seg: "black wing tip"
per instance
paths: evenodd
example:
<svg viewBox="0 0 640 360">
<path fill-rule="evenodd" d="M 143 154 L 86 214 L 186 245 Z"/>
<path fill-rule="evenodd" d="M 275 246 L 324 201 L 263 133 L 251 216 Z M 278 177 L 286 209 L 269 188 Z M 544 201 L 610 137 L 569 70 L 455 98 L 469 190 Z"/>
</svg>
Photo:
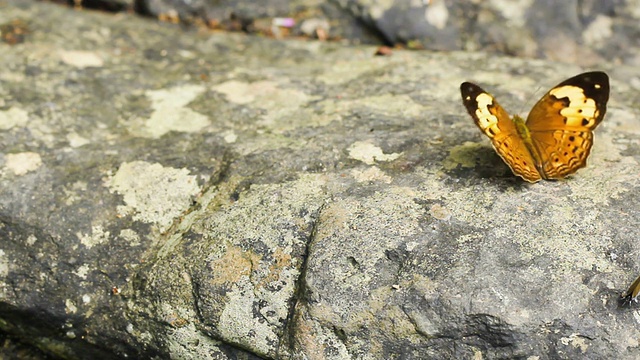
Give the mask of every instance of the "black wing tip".
<svg viewBox="0 0 640 360">
<path fill-rule="evenodd" d="M 464 82 L 460 84 L 460 89 L 462 93 L 469 92 L 469 89 L 473 89 L 471 88 L 478 87 L 476 85 L 470 82 Z"/>
<path fill-rule="evenodd" d="M 609 76 L 605 72 L 601 71 L 592 71 L 588 72 L 584 72 L 566 80 L 562 85 L 573 85 L 594 84 L 598 84 L 604 90 L 609 90 Z"/>
<path fill-rule="evenodd" d="M 597 83 L 608 89 L 609 87 L 609 77 L 605 72 L 601 71 L 593 71 L 591 72 L 587 72 L 582 74 L 588 81 L 592 82 Z"/>
<path fill-rule="evenodd" d="M 604 71 L 592 71 L 579 74 L 564 81 L 555 87 L 566 86 L 576 86 L 582 88 L 586 96 L 595 100 L 601 110 L 602 115 L 606 110 L 606 102 L 608 101 L 610 90 L 609 77 Z"/>
<path fill-rule="evenodd" d="M 588 71 L 590 72 L 585 72 L 578 75 L 576 76 L 582 76 L 596 78 L 604 79 L 608 80 L 609 77 L 608 76 L 605 71 Z"/>
<path fill-rule="evenodd" d="M 478 95 L 485 92 L 482 88 L 475 84 L 470 82 L 464 82 L 460 84 L 460 89 L 463 99 L 467 96 L 472 96 L 470 97 L 474 98 Z"/>
</svg>

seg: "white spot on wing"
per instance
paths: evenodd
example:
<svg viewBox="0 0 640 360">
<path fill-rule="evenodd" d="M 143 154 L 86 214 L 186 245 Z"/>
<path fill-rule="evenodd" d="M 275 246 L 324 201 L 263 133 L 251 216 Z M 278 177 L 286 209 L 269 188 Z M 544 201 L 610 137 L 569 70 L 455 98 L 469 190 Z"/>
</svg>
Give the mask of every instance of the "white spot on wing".
<svg viewBox="0 0 640 360">
<path fill-rule="evenodd" d="M 481 123 L 483 130 L 490 127 L 498 122 L 498 118 L 490 112 L 489 108 L 493 103 L 493 98 L 489 95 L 485 93 L 481 93 L 476 99 L 478 108 L 476 111 L 476 116 L 478 117 L 478 121 Z"/>
<path fill-rule="evenodd" d="M 580 103 L 584 101 L 585 97 L 584 93 L 582 88 L 574 86 L 567 85 L 552 89 L 549 93 L 559 99 L 564 98 L 569 98 L 570 102 L 570 106 L 576 103 Z"/>
<path fill-rule="evenodd" d="M 582 88 L 574 86 L 563 86 L 551 90 L 550 94 L 559 99 L 565 98 L 569 98 L 569 106 L 561 110 L 560 113 L 568 119 L 568 125 L 575 126 L 582 126 L 582 119 L 592 119 L 597 117 L 598 113 L 596 104 L 594 100 L 586 97 Z M 593 125 L 591 120 L 589 126 Z"/>
</svg>

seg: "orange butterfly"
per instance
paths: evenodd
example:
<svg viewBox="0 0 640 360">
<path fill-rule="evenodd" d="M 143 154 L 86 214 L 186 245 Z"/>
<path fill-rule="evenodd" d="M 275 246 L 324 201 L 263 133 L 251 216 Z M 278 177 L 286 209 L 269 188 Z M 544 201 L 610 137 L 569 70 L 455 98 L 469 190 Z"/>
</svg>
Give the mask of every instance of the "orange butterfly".
<svg viewBox="0 0 640 360">
<path fill-rule="evenodd" d="M 545 179 L 560 179 L 575 172 L 585 166 L 593 143 L 593 131 L 603 119 L 609 95 L 609 77 L 603 72 L 586 72 L 568 79 L 549 90 L 533 107 L 525 121 L 516 114 L 512 119 L 491 95 L 475 84 L 464 82 L 460 86 L 463 103 L 479 128 L 490 138 L 496 151 L 515 174 L 532 183 Z"/>
</svg>

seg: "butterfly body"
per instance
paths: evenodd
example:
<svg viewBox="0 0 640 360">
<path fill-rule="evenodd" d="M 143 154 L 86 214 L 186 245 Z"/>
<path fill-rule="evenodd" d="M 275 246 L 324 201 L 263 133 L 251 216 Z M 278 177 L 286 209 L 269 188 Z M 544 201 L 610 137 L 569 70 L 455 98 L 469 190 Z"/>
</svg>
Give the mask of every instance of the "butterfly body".
<svg viewBox="0 0 640 360">
<path fill-rule="evenodd" d="M 536 182 L 542 179 L 561 179 L 585 166 L 593 141 L 593 131 L 601 121 L 606 111 L 606 104 L 609 94 L 609 85 L 608 76 L 603 72 L 590 72 L 577 75 L 557 85 L 544 95 L 531 110 L 526 121 L 517 115 L 511 118 L 492 96 L 477 85 L 467 82 L 461 83 L 461 92 L 463 103 L 476 124 L 490 139 L 496 151 L 514 173 L 529 182 Z"/>
</svg>

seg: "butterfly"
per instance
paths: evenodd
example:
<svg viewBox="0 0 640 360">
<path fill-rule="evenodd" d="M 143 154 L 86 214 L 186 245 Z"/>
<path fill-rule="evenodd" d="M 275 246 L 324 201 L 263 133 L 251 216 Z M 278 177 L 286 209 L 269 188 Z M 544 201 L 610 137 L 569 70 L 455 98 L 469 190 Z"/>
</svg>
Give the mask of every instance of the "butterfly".
<svg viewBox="0 0 640 360">
<path fill-rule="evenodd" d="M 625 306 L 638 301 L 637 299 L 640 294 L 640 277 L 638 277 L 630 286 L 626 292 L 621 295 L 620 300 L 619 302 L 621 306 Z"/>
<path fill-rule="evenodd" d="M 497 153 L 511 169 L 514 174 L 533 184 L 542 179 L 561 179 L 585 166 L 593 143 L 593 131 L 603 119 L 609 95 L 609 79 L 606 73 L 597 71 L 579 74 L 562 82 L 551 89 L 534 105 L 525 121 L 518 114 L 511 118 L 492 96 L 477 85 L 469 82 L 462 83 L 460 87 L 463 103 L 467 110 L 483 133 L 489 137 Z"/>
</svg>

